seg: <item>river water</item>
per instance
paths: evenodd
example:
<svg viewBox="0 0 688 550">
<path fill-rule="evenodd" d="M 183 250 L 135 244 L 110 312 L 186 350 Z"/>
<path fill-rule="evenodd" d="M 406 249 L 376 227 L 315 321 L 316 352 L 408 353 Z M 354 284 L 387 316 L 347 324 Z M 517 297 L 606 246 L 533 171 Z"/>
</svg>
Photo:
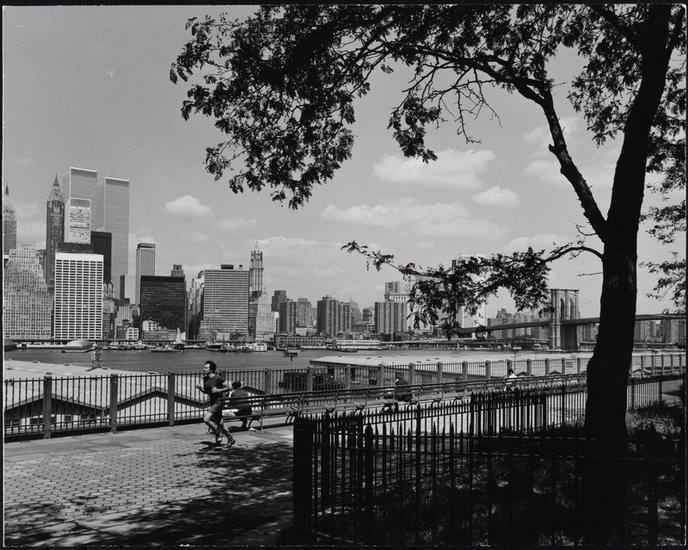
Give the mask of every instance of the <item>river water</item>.
<svg viewBox="0 0 688 550">
<path fill-rule="evenodd" d="M 260 368 L 272 368 L 307 367 L 312 359 L 328 356 L 339 355 L 354 360 L 358 357 L 380 357 L 382 363 L 385 359 L 401 361 L 404 357 L 414 361 L 441 361 L 445 362 L 476 361 L 511 359 L 523 360 L 529 358 L 562 357 L 561 354 L 552 353 L 488 351 L 484 350 L 461 351 L 427 350 L 390 350 L 339 354 L 329 350 L 303 350 L 293 359 L 286 358 L 282 352 L 276 351 L 241 353 L 227 353 L 190 349 L 183 352 L 153 353 L 147 350 L 134 351 L 102 350 L 101 365 L 111 369 L 135 371 L 155 371 L 160 373 L 179 372 L 187 372 L 200 369 L 205 361 L 211 359 L 216 362 L 219 368 L 230 370 Z M 39 349 L 19 350 L 5 352 L 5 360 L 27 361 L 54 364 L 66 364 L 91 367 L 90 353 L 63 353 L 59 350 Z M 565 354 L 567 358 L 573 354 Z"/>
</svg>

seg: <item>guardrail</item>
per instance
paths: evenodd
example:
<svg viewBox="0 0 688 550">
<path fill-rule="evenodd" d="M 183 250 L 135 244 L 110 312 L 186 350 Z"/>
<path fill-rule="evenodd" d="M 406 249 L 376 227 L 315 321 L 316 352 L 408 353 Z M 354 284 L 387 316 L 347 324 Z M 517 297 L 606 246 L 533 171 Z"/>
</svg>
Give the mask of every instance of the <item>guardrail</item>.
<svg viewBox="0 0 688 550">
<path fill-rule="evenodd" d="M 200 421 L 208 398 L 195 387 L 201 382 L 201 374 L 194 372 L 164 374 L 150 373 L 114 374 L 107 376 L 54 377 L 4 380 L 4 434 L 6 439 L 21 437 L 50 437 L 54 435 L 156 425 L 171 425 L 181 422 Z M 261 416 L 283 423 L 303 412 L 373 408 L 385 404 L 382 393 L 393 386 L 394 375 L 401 372 L 407 378 L 415 400 L 426 401 L 454 399 L 473 392 L 504 388 L 504 378 L 493 376 L 493 363 L 465 363 L 434 366 L 435 371 L 425 370 L 422 363 L 407 365 L 397 364 L 363 367 L 348 365 L 299 369 L 256 369 L 223 371 L 226 380 L 240 379 L 252 395 L 248 400 Z M 528 376 L 529 372 L 539 372 L 535 361 L 523 362 L 525 369 L 519 381 L 521 388 L 540 388 L 563 382 L 576 385 L 584 380 L 585 374 L 579 360 L 574 371 L 564 361 L 560 363 L 563 374 L 544 359 L 542 376 Z M 638 386 L 635 381 L 646 376 L 686 372 L 683 357 L 674 355 L 660 361 L 637 360 L 629 386 L 629 403 L 642 402 L 646 386 Z"/>
</svg>

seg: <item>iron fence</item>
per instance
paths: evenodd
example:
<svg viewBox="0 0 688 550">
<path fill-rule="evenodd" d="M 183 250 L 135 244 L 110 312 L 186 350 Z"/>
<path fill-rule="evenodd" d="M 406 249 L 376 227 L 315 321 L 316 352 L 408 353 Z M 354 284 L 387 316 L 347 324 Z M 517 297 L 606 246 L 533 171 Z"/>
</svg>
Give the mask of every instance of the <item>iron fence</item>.
<svg viewBox="0 0 688 550">
<path fill-rule="evenodd" d="M 139 426 L 201 420 L 207 398 L 195 386 L 201 383 L 201 374 L 195 371 L 182 373 L 114 374 L 107 376 L 52 377 L 4 380 L 4 434 L 6 438 L 25 436 L 49 437 L 53 434 L 89 430 L 115 430 L 119 427 Z M 555 361 L 512 361 L 447 363 L 428 361 L 411 364 L 393 363 L 370 366 L 345 365 L 298 368 L 228 369 L 221 371 L 227 381 L 240 379 L 251 395 L 276 396 L 299 393 L 301 401 L 336 408 L 345 404 L 368 408 L 370 401 L 374 402 L 383 390 L 393 385 L 395 376 L 400 373 L 410 383 L 415 395 L 426 400 L 467 398 L 470 392 L 503 387 L 503 377 L 509 367 L 522 374 L 518 384 L 523 388 L 545 388 L 565 382 L 569 387 L 562 410 L 583 410 L 585 395 L 572 389 L 585 378 L 585 363 L 580 360 L 563 358 Z M 633 360 L 628 402 L 640 406 L 658 392 L 668 395 L 676 391 L 677 383 L 665 377 L 654 382 L 655 388 L 645 383 L 653 374 L 685 372 L 685 358 L 679 354 L 644 355 Z M 558 414 L 553 404 L 549 416 Z"/>
<path fill-rule="evenodd" d="M 552 545 L 580 543 L 582 464 L 603 463 L 628 470 L 630 500 L 641 505 L 631 513 L 632 532 L 644 543 L 682 540 L 685 528 L 683 475 L 684 441 L 655 439 L 634 443 L 633 452 L 599 456 L 590 453 L 590 442 L 577 433 L 584 419 L 585 384 L 579 383 L 533 391 L 475 392 L 466 400 L 408 406 L 396 412 L 381 409 L 297 417 L 294 429 L 294 506 L 296 522 L 325 538 L 338 543 L 394 545 L 423 544 L 525 544 Z M 678 389 L 684 377 L 659 375 L 632 381 L 628 408 L 646 406 L 662 401 L 680 401 L 671 392 Z M 671 499 L 679 492 L 681 505 Z"/>
</svg>

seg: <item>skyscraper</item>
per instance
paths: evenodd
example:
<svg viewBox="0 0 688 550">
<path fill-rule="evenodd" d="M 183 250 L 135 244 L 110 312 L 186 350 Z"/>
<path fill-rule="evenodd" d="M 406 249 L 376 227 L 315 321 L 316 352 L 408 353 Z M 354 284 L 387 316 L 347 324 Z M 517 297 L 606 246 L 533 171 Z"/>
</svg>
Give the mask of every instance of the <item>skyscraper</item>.
<svg viewBox="0 0 688 550">
<path fill-rule="evenodd" d="M 103 230 L 112 234 L 112 245 L 111 270 L 115 296 L 120 296 L 121 292 L 120 287 L 121 276 L 129 274 L 129 242 L 130 184 L 129 180 L 112 177 L 105 177 L 103 182 L 104 194 L 104 213 Z M 100 226 L 94 228 L 100 230 Z"/>
<path fill-rule="evenodd" d="M 349 303 L 342 303 L 330 296 L 326 296 L 317 302 L 316 308 L 317 310 L 317 331 L 326 336 L 336 336 L 339 334 L 345 334 L 351 331 L 351 309 Z"/>
<path fill-rule="evenodd" d="M 376 302 L 374 305 L 375 311 L 374 315 L 375 331 L 378 334 L 393 334 L 397 332 L 404 332 L 406 329 L 406 302 L 394 301 L 386 301 L 384 302 Z"/>
<path fill-rule="evenodd" d="M 62 192 L 66 202 L 68 205 L 70 199 L 74 198 L 85 199 L 89 199 L 92 209 L 90 219 L 92 227 L 96 230 L 101 229 L 103 222 L 103 187 L 98 185 L 97 176 L 97 172 L 94 170 L 71 167 L 62 175 Z"/>
<path fill-rule="evenodd" d="M 90 199 L 82 198 L 70 197 L 65 214 L 64 235 L 64 243 L 76 243 L 89 244 L 90 242 L 92 203 Z"/>
<path fill-rule="evenodd" d="M 248 336 L 248 303 L 249 273 L 241 266 L 237 269 L 229 265 L 222 265 L 220 269 L 205 270 L 204 275 L 202 320 L 199 329 L 201 339 L 222 339 L 226 340 L 238 336 Z"/>
<path fill-rule="evenodd" d="M 288 299 L 285 301 L 280 303 L 279 310 L 279 333 L 295 334 L 296 330 L 296 302 Z"/>
<path fill-rule="evenodd" d="M 57 251 L 55 257 L 55 277 L 53 331 L 53 337 L 57 339 L 70 340 L 80 338 L 95 340 L 102 338 L 103 285 L 103 256 L 96 254 L 89 254 L 67 253 Z"/>
<path fill-rule="evenodd" d="M 313 328 L 313 308 L 309 300 L 305 298 L 298 298 L 296 302 L 296 327 Z"/>
<path fill-rule="evenodd" d="M 249 271 L 249 292 L 252 297 L 257 297 L 261 295 L 263 288 L 262 284 L 263 278 L 263 253 L 256 246 L 251 253 Z"/>
<path fill-rule="evenodd" d="M 287 290 L 275 290 L 273 294 L 272 301 L 272 312 L 279 312 L 279 307 L 280 303 L 287 300 Z"/>
<path fill-rule="evenodd" d="M 112 284 L 111 260 L 112 252 L 112 236 L 109 232 L 99 231 L 91 231 L 90 236 L 92 252 L 96 254 L 102 254 L 104 259 L 103 276 L 103 280 L 105 284 Z M 113 286 L 113 293 L 114 291 L 114 284 Z"/>
<path fill-rule="evenodd" d="M 9 188 L 7 183 L 6 185 L 3 200 L 3 209 L 2 213 L 3 219 L 3 255 L 8 255 L 11 249 L 16 249 L 16 234 L 17 228 L 16 213 L 14 208 L 9 201 Z"/>
<path fill-rule="evenodd" d="M 263 294 L 256 300 L 255 329 L 255 334 L 254 336 L 257 341 L 269 341 L 274 337 L 275 331 L 275 326 L 274 313 L 271 309 L 271 299 L 267 294 Z"/>
<path fill-rule="evenodd" d="M 185 278 L 185 275 L 181 264 L 173 264 L 173 265 L 170 276 L 180 278 L 178 277 Z"/>
<path fill-rule="evenodd" d="M 3 281 L 3 335 L 9 338 L 25 338 L 47 339 L 51 338 L 51 305 L 46 283 L 34 246 L 21 244 L 10 251 L 9 258 L 4 270 Z"/>
<path fill-rule="evenodd" d="M 155 255 L 156 245 L 153 243 L 138 243 L 136 251 L 136 269 L 135 292 L 135 303 L 140 305 L 140 278 L 144 275 L 155 275 Z"/>
<path fill-rule="evenodd" d="M 54 286 L 54 270 L 55 254 L 57 250 L 58 243 L 63 240 L 64 234 L 65 203 L 56 174 L 46 205 L 46 244 L 45 279 L 48 287 L 48 291 L 52 293 Z"/>
<path fill-rule="evenodd" d="M 186 286 L 184 277 L 171 277 L 142 275 L 140 281 L 140 315 L 142 321 L 154 321 L 162 328 L 173 330 L 179 329 L 182 333 L 186 331 Z"/>
</svg>

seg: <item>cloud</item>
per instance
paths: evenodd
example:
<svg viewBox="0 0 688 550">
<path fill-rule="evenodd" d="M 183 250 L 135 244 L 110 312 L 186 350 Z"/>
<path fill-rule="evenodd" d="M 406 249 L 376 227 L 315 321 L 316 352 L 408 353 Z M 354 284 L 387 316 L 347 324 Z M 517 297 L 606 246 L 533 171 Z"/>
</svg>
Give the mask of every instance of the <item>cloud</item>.
<svg viewBox="0 0 688 550">
<path fill-rule="evenodd" d="M 302 255 L 308 253 L 321 254 L 327 251 L 333 251 L 338 253 L 343 243 L 317 241 L 317 240 L 279 236 L 275 236 L 264 239 L 250 240 L 251 244 L 257 243 L 259 249 L 263 251 L 266 257 L 275 258 L 289 258 L 296 254 Z"/>
<path fill-rule="evenodd" d="M 468 210 L 458 202 L 448 203 L 421 204 L 414 199 L 403 199 L 386 204 L 369 205 L 365 204 L 357 205 L 342 209 L 335 205 L 329 203 L 321 214 L 322 218 L 364 225 L 387 227 L 392 227 L 420 222 L 429 218 L 440 221 L 447 221 L 459 217 L 469 216 Z"/>
<path fill-rule="evenodd" d="M 480 220 L 468 218 L 460 218 L 455 220 L 440 222 L 428 220 L 424 220 L 416 224 L 416 231 L 422 235 L 447 235 L 459 237 L 472 237 L 493 240 L 503 238 L 505 231 L 504 229 L 487 220 Z"/>
<path fill-rule="evenodd" d="M 168 212 L 172 214 L 187 217 L 199 217 L 212 215 L 212 209 L 208 206 L 203 204 L 195 197 L 185 195 L 175 200 L 167 203 L 166 202 L 165 207 Z"/>
<path fill-rule="evenodd" d="M 419 250 L 428 250 L 435 249 L 436 245 L 434 241 L 423 240 L 420 240 L 415 244 L 415 248 Z"/>
<path fill-rule="evenodd" d="M 540 156 L 550 154 L 548 147 L 552 142 L 550 131 L 548 126 L 543 125 L 534 128 L 524 134 L 524 139 L 529 143 L 534 144 L 533 153 L 534 156 Z M 568 144 L 570 145 L 575 142 L 577 131 L 579 127 L 579 119 L 573 116 L 560 117 L 560 124 Z"/>
<path fill-rule="evenodd" d="M 536 159 L 527 164 L 524 170 L 526 174 L 541 182 L 557 185 L 568 185 L 568 181 L 560 172 L 560 166 L 557 160 L 551 159 L 546 160 Z"/>
<path fill-rule="evenodd" d="M 190 242 L 195 243 L 201 244 L 206 243 L 210 241 L 210 239 L 207 235 L 203 233 L 198 231 L 193 230 L 187 234 L 187 238 Z"/>
<path fill-rule="evenodd" d="M 555 234 L 537 234 L 537 235 L 517 237 L 517 238 L 511 240 L 505 247 L 505 252 L 524 251 L 529 247 L 531 247 L 535 250 L 550 249 L 557 245 L 563 244 L 571 240 Z"/>
<path fill-rule="evenodd" d="M 225 220 L 217 224 L 218 229 L 225 231 L 231 231 L 243 228 L 250 227 L 257 225 L 257 219 L 250 219 L 238 218 L 234 220 Z"/>
<path fill-rule="evenodd" d="M 519 204 L 520 200 L 519 196 L 513 191 L 509 189 L 503 189 L 499 186 L 495 186 L 472 196 L 472 200 L 480 205 L 498 207 L 510 207 Z"/>
<path fill-rule="evenodd" d="M 115 73 L 114 69 L 107 69 L 105 72 L 106 76 L 111 79 L 114 78 L 115 74 Z"/>
<path fill-rule="evenodd" d="M 416 158 L 404 158 L 399 155 L 385 156 L 374 166 L 373 173 L 381 180 L 393 183 L 415 183 L 472 189 L 479 189 L 482 184 L 478 177 L 479 173 L 484 171 L 495 157 L 494 153 L 488 150 L 474 151 L 475 150 L 459 151 L 450 149 L 437 152 L 438 160 L 426 163 Z"/>
</svg>

